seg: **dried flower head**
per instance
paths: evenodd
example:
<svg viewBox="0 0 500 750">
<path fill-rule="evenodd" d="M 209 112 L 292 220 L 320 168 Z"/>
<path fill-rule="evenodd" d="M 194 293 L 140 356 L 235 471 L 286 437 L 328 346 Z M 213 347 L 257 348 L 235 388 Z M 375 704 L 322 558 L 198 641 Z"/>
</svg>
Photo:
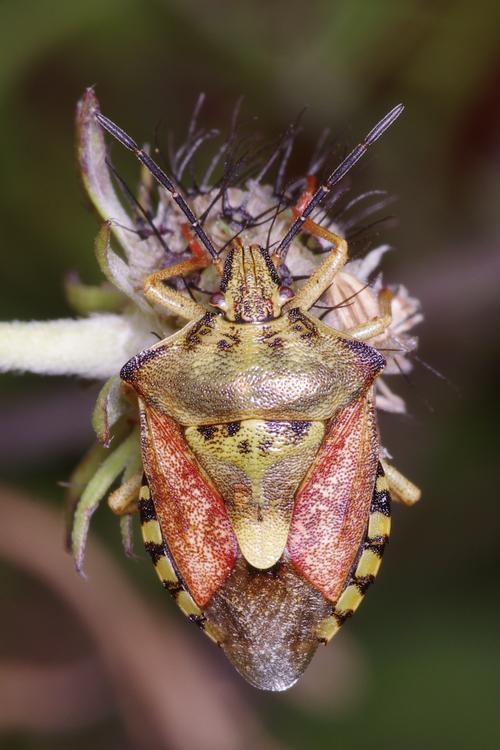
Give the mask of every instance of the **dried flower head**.
<svg viewBox="0 0 500 750">
<path fill-rule="evenodd" d="M 67 298 L 79 318 L 44 322 L 14 322 L 0 324 L 0 369 L 75 376 L 104 382 L 92 416 L 97 441 L 74 472 L 68 493 L 70 512 L 70 544 L 81 571 L 90 517 L 118 479 L 118 487 L 109 497 L 111 507 L 121 507 L 122 500 L 137 493 L 142 473 L 135 404 L 120 386 L 119 370 L 131 356 L 181 328 L 183 321 L 154 306 L 142 295 L 146 276 L 191 256 L 183 229 L 186 219 L 168 191 L 157 187 L 150 173 L 143 168 L 136 198 L 111 167 L 102 129 L 95 117 L 100 108 L 93 89 L 88 89 L 79 103 L 77 113 L 78 155 L 83 181 L 91 201 L 104 222 L 96 241 L 96 256 L 106 281 L 99 287 L 86 286 L 72 275 L 66 281 Z M 308 185 L 308 179 L 321 171 L 331 150 L 322 136 L 303 177 L 287 181 L 287 165 L 300 124 L 294 122 L 275 144 L 260 146 L 236 138 L 238 111 L 234 114 L 227 136 L 198 128 L 198 115 L 204 99 L 199 97 L 184 144 L 170 153 L 170 173 L 176 185 L 181 186 L 191 208 L 216 246 L 223 251 L 234 237 L 274 249 L 286 234 L 293 220 L 292 208 Z M 343 330 L 379 315 L 378 291 L 383 287 L 379 265 L 388 245 L 373 248 L 365 257 L 350 260 L 311 312 L 333 328 Z M 409 355 L 418 345 L 411 329 L 422 320 L 419 303 L 402 285 L 393 287 L 392 322 L 388 329 L 369 343 L 383 352 L 388 365 L 376 384 L 376 407 L 391 412 L 405 412 L 405 402 L 390 389 L 384 376 L 405 373 L 412 369 Z M 387 205 L 387 196 L 380 190 L 350 198 L 344 180 L 312 216 L 314 221 L 348 239 L 354 226 Z M 327 241 L 298 233 L 293 239 L 280 271 L 285 283 L 300 286 L 316 269 L 331 246 Z M 176 287 L 203 305 L 219 286 L 213 265 L 203 270 L 175 280 Z M 208 142 L 219 139 L 202 177 L 194 167 L 195 155 Z M 126 550 L 131 546 L 130 515 L 121 519 Z M 121 200 L 114 185 L 121 189 Z"/>
</svg>

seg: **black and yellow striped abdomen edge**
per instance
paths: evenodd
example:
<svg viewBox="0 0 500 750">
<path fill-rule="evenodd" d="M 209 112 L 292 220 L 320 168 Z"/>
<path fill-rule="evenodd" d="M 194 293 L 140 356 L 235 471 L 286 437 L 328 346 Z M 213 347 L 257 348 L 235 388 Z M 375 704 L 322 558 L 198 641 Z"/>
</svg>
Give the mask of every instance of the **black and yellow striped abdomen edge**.
<svg viewBox="0 0 500 750">
<path fill-rule="evenodd" d="M 144 483 L 140 489 L 139 498 L 139 509 L 141 524 L 141 530 L 145 548 L 150 555 L 157 574 L 163 586 L 171 593 L 180 609 L 191 621 L 195 623 L 215 642 L 219 644 L 220 636 L 214 626 L 207 622 L 202 610 L 198 606 L 187 589 L 169 554 L 167 547 L 164 541 L 148 485 Z"/>
<path fill-rule="evenodd" d="M 319 640 L 326 643 L 336 634 L 345 621 L 354 613 L 361 603 L 368 589 L 375 579 L 380 567 L 385 546 L 389 538 L 391 523 L 391 502 L 388 483 L 382 467 L 379 462 L 371 505 L 366 535 L 343 592 L 334 606 L 332 615 L 322 620 L 317 629 L 316 634 Z"/>
</svg>

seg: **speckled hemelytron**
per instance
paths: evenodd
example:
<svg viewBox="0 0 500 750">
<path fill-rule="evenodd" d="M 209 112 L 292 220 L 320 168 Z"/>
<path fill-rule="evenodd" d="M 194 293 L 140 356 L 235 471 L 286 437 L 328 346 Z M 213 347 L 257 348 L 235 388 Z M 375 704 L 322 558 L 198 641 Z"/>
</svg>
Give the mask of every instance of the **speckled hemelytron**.
<svg viewBox="0 0 500 750">
<path fill-rule="evenodd" d="M 170 193 L 189 221 L 191 235 L 185 230 L 194 258 L 148 277 L 144 292 L 148 299 L 191 321 L 175 334 L 131 358 L 120 375 L 138 397 L 141 420 L 141 442 L 145 479 L 139 502 L 144 540 L 163 585 L 171 591 L 182 611 L 220 645 L 237 669 L 256 687 L 279 691 L 293 684 L 309 662 L 319 643 L 328 641 L 356 609 L 377 573 L 390 528 L 390 492 L 382 466 L 373 397 L 373 385 L 386 363 L 379 351 L 365 343 L 389 326 L 391 295 L 385 288 L 379 295 L 380 316 L 345 331 L 336 331 L 307 312 L 346 262 L 347 242 L 306 218 L 333 186 L 400 113 L 397 107 L 382 120 L 315 193 L 305 193 L 295 208 L 296 220 L 272 256 L 262 247 L 233 239 L 223 264 L 203 229 L 168 177 L 124 132 L 99 113 L 99 122 L 138 156 Z M 289 243 L 299 230 L 315 234 L 332 243 L 326 259 L 298 292 L 283 284 L 279 273 Z M 210 264 L 209 253 L 221 278 L 219 291 L 211 297 L 212 312 L 162 282 Z M 403 496 L 401 481 L 394 491 Z"/>
</svg>

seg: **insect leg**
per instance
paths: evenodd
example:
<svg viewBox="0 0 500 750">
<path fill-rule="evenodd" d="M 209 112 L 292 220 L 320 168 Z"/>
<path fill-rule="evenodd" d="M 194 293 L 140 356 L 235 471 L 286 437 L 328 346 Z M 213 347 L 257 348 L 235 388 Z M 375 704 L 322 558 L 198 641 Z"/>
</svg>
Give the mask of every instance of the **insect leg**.
<svg viewBox="0 0 500 750">
<path fill-rule="evenodd" d="M 326 259 L 294 298 L 294 305 L 306 310 L 312 306 L 331 283 L 335 275 L 344 266 L 347 256 L 347 245 L 345 240 L 334 233 L 309 219 L 303 219 L 302 230 L 333 244 L 330 253 Z M 301 217 L 316 191 L 316 176 L 310 175 L 307 179 L 307 188 L 301 195 L 292 211 L 294 218 Z M 275 255 L 278 265 L 281 261 L 280 255 Z"/>
<path fill-rule="evenodd" d="M 345 331 L 348 336 L 359 341 L 366 341 L 382 334 L 388 328 L 391 323 L 392 319 L 391 305 L 393 296 L 389 289 L 384 288 L 379 293 L 378 297 L 379 307 L 381 314 L 378 316 Z"/>
<path fill-rule="evenodd" d="M 137 511 L 138 507 L 138 496 L 142 481 L 142 470 L 131 476 L 125 481 L 113 492 L 108 496 L 108 505 L 113 512 L 118 515 L 125 515 Z"/>
<path fill-rule="evenodd" d="M 317 178 L 313 175 L 309 175 L 307 178 L 307 188 L 301 195 L 295 206 L 292 210 L 295 219 L 300 216 L 311 200 L 316 190 Z"/>
<path fill-rule="evenodd" d="M 188 227 L 185 223 L 182 228 L 183 235 L 188 242 L 193 253 L 193 257 L 147 276 L 144 285 L 144 295 L 152 302 L 168 308 L 174 314 L 193 320 L 200 318 L 206 313 L 206 309 L 201 305 L 177 291 L 166 286 L 164 282 L 176 276 L 184 276 L 196 270 L 206 267 L 209 263 L 207 256 L 197 241 L 193 240 L 190 235 Z"/>
<path fill-rule="evenodd" d="M 388 481 L 391 493 L 394 499 L 410 507 L 420 500 L 421 496 L 421 490 L 396 469 L 395 467 L 385 461 L 381 461 Z"/>
<path fill-rule="evenodd" d="M 324 183 L 316 191 L 281 241 L 276 251 L 276 255 L 282 259 L 286 257 L 288 247 L 297 233 L 301 232 L 306 219 L 312 212 L 324 199 L 335 185 L 340 181 L 366 152 L 391 125 L 400 115 L 404 108 L 401 103 L 388 112 L 350 153 L 329 176 Z"/>
<path fill-rule="evenodd" d="M 347 244 L 345 239 L 307 219 L 304 222 L 304 229 L 314 235 L 322 238 L 332 243 L 332 247 L 327 257 L 320 266 L 299 291 L 293 299 L 293 306 L 306 310 L 310 308 L 331 284 L 336 274 L 341 270 L 345 263 L 347 258 Z"/>
</svg>

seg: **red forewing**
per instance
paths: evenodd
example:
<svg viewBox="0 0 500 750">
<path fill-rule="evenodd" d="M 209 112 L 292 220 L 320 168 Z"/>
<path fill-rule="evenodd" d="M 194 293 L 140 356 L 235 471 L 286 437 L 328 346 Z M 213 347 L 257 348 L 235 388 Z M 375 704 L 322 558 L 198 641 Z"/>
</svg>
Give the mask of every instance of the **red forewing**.
<svg viewBox="0 0 500 750">
<path fill-rule="evenodd" d="M 200 470 L 187 446 L 181 429 L 174 420 L 159 414 L 141 402 L 142 453 L 144 466 L 161 530 L 179 571 L 198 605 L 203 606 L 223 583 L 234 566 L 237 552 L 236 540 L 221 496 L 211 485 Z"/>
<path fill-rule="evenodd" d="M 288 543 L 288 550 L 292 561 L 306 579 L 332 601 L 336 601 L 342 590 L 366 531 L 378 460 L 378 439 L 373 406 L 370 399 L 365 396 L 346 406 L 330 423 L 322 445 L 312 466 L 297 493 Z"/>
</svg>

